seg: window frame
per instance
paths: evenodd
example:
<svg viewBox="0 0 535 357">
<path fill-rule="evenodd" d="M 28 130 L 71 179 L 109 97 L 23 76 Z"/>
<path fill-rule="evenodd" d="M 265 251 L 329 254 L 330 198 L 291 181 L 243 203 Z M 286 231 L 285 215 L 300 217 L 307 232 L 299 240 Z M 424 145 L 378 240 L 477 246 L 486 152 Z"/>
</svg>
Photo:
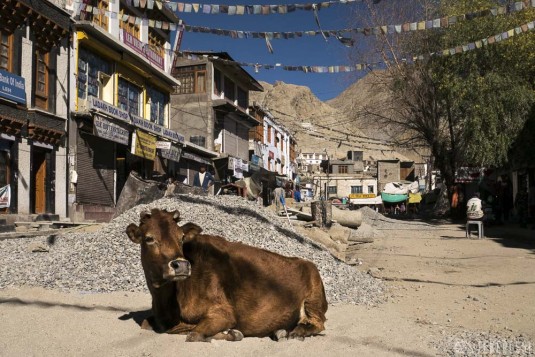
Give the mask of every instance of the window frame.
<svg viewBox="0 0 535 357">
<path fill-rule="evenodd" d="M 348 172 L 348 165 L 338 165 L 338 173 L 341 174 L 347 174 Z"/>
<path fill-rule="evenodd" d="M 6 32 L 0 29 L 0 69 L 2 69 L 8 72 L 12 73 L 13 69 L 14 45 L 14 37 L 13 33 Z M 7 67 L 3 67 L 1 63 L 1 59 L 5 57 L 7 58 Z M 4 56 L 2 50 L 5 47 L 7 47 L 7 56 Z M 4 44 L 3 40 L 4 34 L 7 38 L 7 42 L 8 43 Z"/>
<path fill-rule="evenodd" d="M 143 93 L 143 88 L 136 84 L 121 76 L 119 76 L 117 91 L 117 99 L 118 107 L 134 115 L 141 117 L 143 117 L 143 110 L 142 105 L 143 101 L 142 97 Z M 130 93 L 130 88 L 137 88 L 139 91 L 137 96 L 138 100 L 137 105 L 137 112 L 132 112 L 130 102 L 131 104 Z M 125 95 L 120 93 L 120 89 L 121 83 L 126 83 L 127 87 L 126 100 L 127 106 L 128 107 L 124 108 L 123 103 L 119 102 L 121 98 L 125 98 Z"/>
<path fill-rule="evenodd" d="M 363 192 L 363 185 L 358 185 L 354 186 L 351 186 L 351 194 L 362 194 Z"/>
<path fill-rule="evenodd" d="M 169 102 L 169 96 L 165 93 L 153 87 L 147 87 L 147 93 L 150 100 L 150 121 L 162 126 L 165 124 L 166 116 L 166 108 Z M 158 115 L 162 117 L 155 119 L 157 120 L 153 119 L 153 106 L 161 103 L 158 101 L 154 102 L 154 92 L 162 95 L 163 101 L 159 107 Z"/>
<path fill-rule="evenodd" d="M 130 34 L 139 40 L 140 38 L 141 30 L 141 26 L 134 23 L 129 23 L 129 19 L 137 17 L 132 11 L 124 6 L 121 6 L 120 10 L 119 11 L 119 26 L 120 30 L 123 30 Z M 129 17 L 126 21 L 122 20 L 123 16 L 124 15 L 130 16 Z M 150 37 L 149 35 L 149 39 L 150 41 Z"/>
<path fill-rule="evenodd" d="M 368 193 L 375 193 L 374 186 L 372 185 L 368 185 Z"/>
<path fill-rule="evenodd" d="M 189 66 L 179 67 L 175 67 L 173 70 L 173 77 L 177 79 L 181 82 L 181 85 L 175 87 L 175 94 L 201 94 L 206 93 L 207 82 L 207 72 L 205 63 L 204 64 Z M 200 88 L 200 81 L 199 76 L 204 76 L 203 87 L 201 92 Z"/>
<path fill-rule="evenodd" d="M 336 184 L 335 186 L 329 186 L 328 184 L 327 189 L 327 193 L 328 195 L 333 194 L 337 194 L 337 188 Z"/>
<path fill-rule="evenodd" d="M 48 106 L 50 98 L 50 88 L 49 84 L 50 72 L 50 52 L 43 52 L 36 48 L 35 55 L 36 56 L 35 63 L 35 70 L 34 68 L 35 81 L 33 91 L 35 97 L 35 101 L 34 106 L 44 110 L 48 110 Z M 44 90 L 39 90 L 39 84 L 42 83 Z M 40 67 L 42 63 L 45 69 L 41 72 Z M 43 75 L 43 81 L 40 80 L 40 75 Z"/>
</svg>

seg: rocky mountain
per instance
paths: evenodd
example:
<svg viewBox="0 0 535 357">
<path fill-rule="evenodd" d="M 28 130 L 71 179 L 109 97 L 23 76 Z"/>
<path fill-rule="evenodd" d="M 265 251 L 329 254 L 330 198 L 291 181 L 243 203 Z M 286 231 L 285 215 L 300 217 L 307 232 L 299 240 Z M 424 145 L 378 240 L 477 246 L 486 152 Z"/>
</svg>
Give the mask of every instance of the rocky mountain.
<svg viewBox="0 0 535 357">
<path fill-rule="evenodd" d="M 278 122 L 290 130 L 296 137 L 300 151 L 304 153 L 321 152 L 325 150 L 333 158 L 345 158 L 348 150 L 362 150 L 364 154 L 364 159 L 372 161 L 384 159 L 392 159 L 409 160 L 404 154 L 395 148 L 389 140 L 390 134 L 377 125 L 370 115 L 364 115 L 366 106 L 373 105 L 377 108 L 388 100 L 387 94 L 374 86 L 369 75 L 351 86 L 338 97 L 328 102 L 322 102 L 312 93 L 308 87 L 289 84 L 278 81 L 272 85 L 265 82 L 261 82 L 265 92 L 256 92 L 251 94 L 250 101 L 270 110 Z"/>
</svg>

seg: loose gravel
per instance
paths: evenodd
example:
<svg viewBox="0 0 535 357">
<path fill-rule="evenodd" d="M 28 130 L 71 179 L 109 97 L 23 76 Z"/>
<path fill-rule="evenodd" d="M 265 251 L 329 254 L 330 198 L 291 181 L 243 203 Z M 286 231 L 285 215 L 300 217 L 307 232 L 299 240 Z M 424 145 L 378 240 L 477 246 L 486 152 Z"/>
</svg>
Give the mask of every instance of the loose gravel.
<svg viewBox="0 0 535 357">
<path fill-rule="evenodd" d="M 385 286 L 382 282 L 334 258 L 325 248 L 294 231 L 286 220 L 282 220 L 269 210 L 236 196 L 209 196 L 179 195 L 172 198 L 164 198 L 145 205 L 137 206 L 119 216 L 94 233 L 72 232 L 52 238 L 42 237 L 27 239 L 15 239 L 0 241 L 0 288 L 19 286 L 23 285 L 84 292 L 147 291 L 140 260 L 139 246 L 130 242 L 124 230 L 130 222 L 138 224 L 140 213 L 155 208 L 180 211 L 181 223 L 192 222 L 202 227 L 204 233 L 220 235 L 231 241 L 239 241 L 254 246 L 270 250 L 286 256 L 295 256 L 310 260 L 316 264 L 323 279 L 328 300 L 331 304 L 344 303 L 372 305 L 384 301 Z M 36 242 L 48 246 L 48 252 L 32 252 L 30 245 Z"/>
<path fill-rule="evenodd" d="M 368 207 L 364 207 L 359 209 L 362 214 L 362 222 L 370 225 L 373 229 L 382 230 L 432 230 L 437 228 L 430 224 L 422 222 L 416 221 L 409 221 L 401 219 L 395 219 L 386 217 L 380 213 Z"/>
</svg>

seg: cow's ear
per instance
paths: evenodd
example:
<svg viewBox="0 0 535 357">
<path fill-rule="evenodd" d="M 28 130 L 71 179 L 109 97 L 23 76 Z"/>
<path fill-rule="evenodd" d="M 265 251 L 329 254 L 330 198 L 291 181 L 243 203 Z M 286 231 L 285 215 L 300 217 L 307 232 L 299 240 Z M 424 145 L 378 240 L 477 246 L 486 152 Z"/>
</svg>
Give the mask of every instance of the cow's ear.
<svg viewBox="0 0 535 357">
<path fill-rule="evenodd" d="M 186 241 L 193 238 L 194 237 L 202 232 L 202 228 L 197 225 L 193 223 L 190 222 L 180 227 L 183 231 L 184 235 L 183 240 Z"/>
<path fill-rule="evenodd" d="M 126 228 L 126 232 L 128 236 L 133 243 L 140 244 L 142 240 L 142 236 L 141 231 L 137 225 L 132 223 Z"/>
<path fill-rule="evenodd" d="M 142 211 L 140 214 L 140 221 L 144 221 L 150 219 L 151 217 L 151 213 L 147 211 Z"/>
<path fill-rule="evenodd" d="M 173 219 L 175 222 L 179 222 L 180 220 L 180 214 L 178 210 L 174 210 L 176 211 L 172 212 L 173 214 Z"/>
</svg>

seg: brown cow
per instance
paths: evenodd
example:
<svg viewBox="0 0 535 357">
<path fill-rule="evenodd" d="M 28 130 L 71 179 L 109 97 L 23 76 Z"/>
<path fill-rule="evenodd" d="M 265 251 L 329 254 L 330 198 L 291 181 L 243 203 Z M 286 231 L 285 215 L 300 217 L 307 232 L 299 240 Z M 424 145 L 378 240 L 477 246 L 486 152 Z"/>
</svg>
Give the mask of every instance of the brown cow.
<svg viewBox="0 0 535 357">
<path fill-rule="evenodd" d="M 171 333 L 188 333 L 186 341 L 209 341 L 212 337 L 238 341 L 244 336 L 264 337 L 269 336 L 278 339 L 286 337 L 301 339 L 324 331 L 325 314 L 328 306 L 320 274 L 313 263 L 299 258 L 291 258 L 240 243 L 230 242 L 221 237 L 201 234 L 201 228 L 191 222 L 178 227 L 179 211 L 169 212 L 154 209 L 149 213 L 141 213 L 140 225 L 130 224 L 125 231 L 134 243 L 141 244 L 141 257 L 147 283 L 152 296 L 153 317 L 143 323 L 142 328 L 150 325 L 156 330 Z"/>
</svg>

